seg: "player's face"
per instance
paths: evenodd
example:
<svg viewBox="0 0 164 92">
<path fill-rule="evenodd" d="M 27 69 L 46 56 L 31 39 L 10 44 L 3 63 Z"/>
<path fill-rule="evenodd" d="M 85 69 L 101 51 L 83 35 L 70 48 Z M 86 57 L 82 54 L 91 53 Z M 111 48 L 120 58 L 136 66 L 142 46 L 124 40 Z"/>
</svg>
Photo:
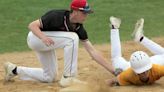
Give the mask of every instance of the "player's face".
<svg viewBox="0 0 164 92">
<path fill-rule="evenodd" d="M 149 80 L 149 70 L 140 74 L 137 74 L 139 77 L 141 81 L 145 82 Z"/>
<path fill-rule="evenodd" d="M 77 20 L 79 23 L 83 23 L 86 19 L 88 15 L 89 14 L 82 12 L 84 11 L 78 11 L 77 14 Z"/>
</svg>

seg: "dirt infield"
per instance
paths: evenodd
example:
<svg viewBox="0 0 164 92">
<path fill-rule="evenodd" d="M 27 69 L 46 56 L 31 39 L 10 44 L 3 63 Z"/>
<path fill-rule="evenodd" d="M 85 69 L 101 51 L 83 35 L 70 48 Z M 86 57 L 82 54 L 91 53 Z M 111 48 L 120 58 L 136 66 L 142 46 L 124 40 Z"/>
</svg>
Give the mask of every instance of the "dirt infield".
<svg viewBox="0 0 164 92">
<path fill-rule="evenodd" d="M 134 86 L 114 87 L 108 87 L 104 82 L 106 79 L 114 77 L 111 73 L 108 72 L 89 57 L 89 54 L 83 49 L 85 48 L 80 48 L 79 51 L 78 66 L 79 64 L 79 74 L 78 78 L 82 80 L 86 80 L 89 83 L 88 86 L 82 85 L 75 85 L 74 88 L 79 89 L 81 90 L 75 91 L 77 90 L 72 91 L 61 91 L 64 92 L 156 92 L 164 92 L 164 78 L 162 78 L 154 84 L 153 85 L 145 86 Z M 62 89 L 58 84 L 59 83 L 44 83 L 29 81 L 25 81 L 19 80 L 19 78 L 18 77 L 14 78 L 14 81 L 5 83 L 3 79 L 4 75 L 3 63 L 9 61 L 14 63 L 18 65 L 30 67 L 40 67 L 40 65 L 38 62 L 34 52 L 30 51 L 31 52 L 19 52 L 0 54 L 0 92 L 60 92 L 58 91 Z M 150 56 L 151 55 L 152 55 L 149 51 L 140 45 L 136 43 L 132 42 L 123 42 L 122 44 L 122 48 L 123 56 L 127 59 L 129 59 L 130 54 L 134 51 L 138 50 L 142 50 L 148 52 Z M 104 44 L 102 45 L 95 45 L 95 48 L 99 50 L 110 63 L 110 45 L 108 44 Z M 63 68 L 63 50 L 59 49 L 57 52 L 59 67 L 59 77 L 61 77 Z M 164 38 L 157 38 L 152 40 L 158 43 L 164 47 Z"/>
</svg>

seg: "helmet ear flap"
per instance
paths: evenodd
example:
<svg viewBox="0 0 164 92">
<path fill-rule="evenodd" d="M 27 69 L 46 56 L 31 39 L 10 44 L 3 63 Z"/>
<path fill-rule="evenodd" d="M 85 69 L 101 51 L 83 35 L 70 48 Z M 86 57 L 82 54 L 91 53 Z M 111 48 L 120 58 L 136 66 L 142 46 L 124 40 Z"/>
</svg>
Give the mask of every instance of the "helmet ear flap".
<svg viewBox="0 0 164 92">
<path fill-rule="evenodd" d="M 141 73 L 142 73 L 152 68 L 152 64 L 150 60 L 150 58 L 147 53 L 146 53 L 142 51 L 137 51 L 135 52 L 131 55 L 130 60 L 131 67 L 134 71 L 134 72 L 138 74 Z"/>
</svg>

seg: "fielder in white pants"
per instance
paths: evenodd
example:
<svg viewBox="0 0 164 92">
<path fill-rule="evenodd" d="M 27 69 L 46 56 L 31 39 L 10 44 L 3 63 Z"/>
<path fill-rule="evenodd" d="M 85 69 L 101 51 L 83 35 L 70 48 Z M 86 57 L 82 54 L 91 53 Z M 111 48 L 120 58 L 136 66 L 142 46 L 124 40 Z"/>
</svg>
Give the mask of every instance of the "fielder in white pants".
<svg viewBox="0 0 164 92">
<path fill-rule="evenodd" d="M 113 67 L 116 69 L 122 69 L 124 71 L 130 67 L 130 62 L 128 62 L 123 56 L 122 58 L 121 47 L 119 32 L 119 29 L 117 28 L 115 29 L 111 29 L 111 31 L 109 32 L 111 32 L 110 36 L 111 40 L 111 54 Z M 164 48 L 159 45 L 146 37 L 142 34 L 144 32 L 138 32 L 139 34 L 140 36 L 141 34 L 140 38 L 137 38 L 137 33 L 135 33 L 135 39 L 139 39 L 137 40 L 135 40 L 145 47 L 151 51 L 154 55 L 150 57 L 151 60 L 153 64 L 155 64 L 164 65 Z M 143 31 L 142 29 L 141 31 Z"/>
<path fill-rule="evenodd" d="M 44 32 L 46 35 L 47 36 L 51 38 L 55 41 L 55 44 L 50 46 L 46 46 L 42 41 L 31 32 L 29 32 L 27 40 L 28 44 L 29 47 L 35 51 L 36 51 L 37 56 L 41 64 L 42 64 L 42 68 L 35 68 L 19 67 L 18 65 L 17 70 L 17 72 L 21 79 L 28 80 L 36 80 L 44 82 L 52 82 L 56 77 L 58 69 L 57 60 L 54 49 L 60 48 L 64 48 L 64 74 L 62 75 L 67 76 L 76 76 L 77 72 L 77 63 L 78 49 L 79 39 L 76 33 L 70 32 Z"/>
</svg>

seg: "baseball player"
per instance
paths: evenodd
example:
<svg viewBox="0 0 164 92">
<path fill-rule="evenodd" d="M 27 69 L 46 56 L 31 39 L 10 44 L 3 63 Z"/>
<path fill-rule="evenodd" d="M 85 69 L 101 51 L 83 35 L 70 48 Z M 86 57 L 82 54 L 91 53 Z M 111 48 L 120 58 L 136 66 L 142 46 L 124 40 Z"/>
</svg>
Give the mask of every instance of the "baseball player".
<svg viewBox="0 0 164 92">
<path fill-rule="evenodd" d="M 86 0 L 73 0 L 70 6 L 71 10 L 52 10 L 48 12 L 39 19 L 36 20 L 30 23 L 28 27 L 30 31 L 27 38 L 27 42 L 29 47 L 36 52 L 38 59 L 42 65 L 42 68 L 32 68 L 20 66 L 16 66 L 15 64 L 9 63 L 9 62 L 5 64 L 6 75 L 5 77 L 6 81 L 7 81 L 11 80 L 14 76 L 19 75 L 20 78 L 24 80 L 35 80 L 43 82 L 52 82 L 57 79 L 58 70 L 57 59 L 55 51 L 58 48 L 63 48 L 64 50 L 64 70 L 63 75 L 59 83 L 61 86 L 65 87 L 70 85 L 73 83 L 85 83 L 75 78 L 77 75 L 77 64 L 78 52 L 79 38 L 82 43 L 84 47 L 93 59 L 98 63 L 107 69 L 108 71 L 113 72 L 113 68 L 109 65 L 101 54 L 94 48 L 92 44 L 89 40 L 88 37 L 87 32 L 83 26 L 83 23 L 86 19 L 88 15 L 89 14 L 93 12 L 89 6 Z"/>
<path fill-rule="evenodd" d="M 134 41 L 139 43 L 141 44 L 150 50 L 154 55 L 154 56 L 149 57 L 145 52 L 141 51 L 137 51 L 132 54 L 130 58 L 130 62 L 129 62 L 123 58 L 121 52 L 121 48 L 119 34 L 119 29 L 121 22 L 121 20 L 120 19 L 115 17 L 111 17 L 110 20 L 112 26 L 111 33 L 111 47 L 112 63 L 115 69 L 122 69 L 123 71 L 115 78 L 107 80 L 107 84 L 111 86 L 111 85 L 115 84 L 120 85 L 128 85 L 132 84 L 135 85 L 140 85 L 151 84 L 155 82 L 157 80 L 164 76 L 164 54 L 164 48 L 152 41 L 146 37 L 145 37 L 143 33 L 144 19 L 140 18 L 142 19 L 138 20 L 135 26 L 135 29 L 133 33 Z"/>
</svg>

